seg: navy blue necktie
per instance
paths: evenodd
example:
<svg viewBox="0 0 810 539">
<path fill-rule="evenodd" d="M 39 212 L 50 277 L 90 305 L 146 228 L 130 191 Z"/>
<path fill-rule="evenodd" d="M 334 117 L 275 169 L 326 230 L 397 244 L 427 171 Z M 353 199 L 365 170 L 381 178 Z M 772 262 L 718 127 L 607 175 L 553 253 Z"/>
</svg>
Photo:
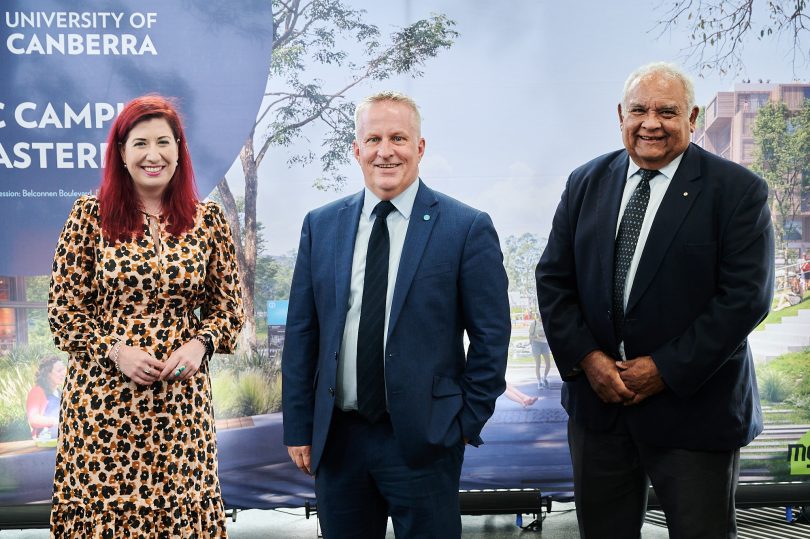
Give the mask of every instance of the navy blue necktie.
<svg viewBox="0 0 810 539">
<path fill-rule="evenodd" d="M 386 412 L 386 404 L 384 370 L 384 336 L 390 244 L 386 218 L 396 207 L 389 201 L 382 201 L 372 210 L 376 216 L 368 244 L 357 346 L 357 386 L 358 412 L 371 423 L 379 421 Z"/>
<path fill-rule="evenodd" d="M 656 170 L 640 169 L 641 180 L 631 196 L 626 206 L 615 241 L 613 292 L 613 322 L 617 343 L 623 341 L 624 305 L 624 294 L 627 275 L 637 244 L 650 196 L 650 188 L 649 181 L 660 172 Z"/>
</svg>

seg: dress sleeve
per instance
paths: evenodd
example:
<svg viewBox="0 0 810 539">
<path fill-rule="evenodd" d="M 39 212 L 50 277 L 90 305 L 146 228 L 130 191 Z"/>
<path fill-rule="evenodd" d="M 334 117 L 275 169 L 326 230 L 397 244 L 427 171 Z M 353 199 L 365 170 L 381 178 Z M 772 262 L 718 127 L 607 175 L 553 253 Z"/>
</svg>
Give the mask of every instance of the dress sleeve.
<svg viewBox="0 0 810 539">
<path fill-rule="evenodd" d="M 98 220 L 97 203 L 94 198 L 82 197 L 76 201 L 59 237 L 53 263 L 48 300 L 48 318 L 55 345 L 60 349 L 81 359 L 98 361 L 102 367 L 111 368 L 113 364 L 107 357 L 110 348 L 118 338 L 102 330 L 102 322 L 97 318 L 99 295 L 96 277 L 96 245 L 100 231 L 97 227 Z"/>
<path fill-rule="evenodd" d="M 205 295 L 201 309 L 202 325 L 197 335 L 209 337 L 217 353 L 233 353 L 238 336 L 244 322 L 244 314 L 236 253 L 230 228 L 220 207 L 214 203 L 208 203 L 204 223 L 209 231 L 209 243 L 210 251 L 205 282 Z"/>
</svg>

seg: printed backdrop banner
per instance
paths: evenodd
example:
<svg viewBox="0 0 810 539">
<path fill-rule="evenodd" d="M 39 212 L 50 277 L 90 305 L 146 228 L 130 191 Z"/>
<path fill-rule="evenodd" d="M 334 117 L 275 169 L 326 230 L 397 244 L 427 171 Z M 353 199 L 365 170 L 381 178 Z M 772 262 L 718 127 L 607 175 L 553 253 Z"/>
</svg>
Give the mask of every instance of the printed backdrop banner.
<svg viewBox="0 0 810 539">
<path fill-rule="evenodd" d="M 205 197 L 224 176 L 253 125 L 265 89 L 272 44 L 272 18 L 270 1 L 248 0 L 236 2 L 125 0 L 114 2 L 90 2 L 74 0 L 4 0 L 0 22 L 0 214 L 5 228 L 0 236 L 0 275 L 39 275 L 48 273 L 58 233 L 75 198 L 98 187 L 108 129 L 121 106 L 134 97 L 151 91 L 178 98 L 185 122 L 201 195 Z"/>
<path fill-rule="evenodd" d="M 13 354 L 0 351 L 0 524 L 9 505 L 49 502 L 52 493 L 56 440 L 30 429 L 26 405 L 40 361 L 51 349 L 43 303 L 56 238 L 74 198 L 98 186 L 106 133 L 118 109 L 134 96 L 153 91 L 179 98 L 202 196 L 207 196 L 226 172 L 233 194 L 256 193 L 257 268 L 254 277 L 258 353 L 214 357 L 210 363 L 217 427 L 219 474 L 226 506 L 245 508 L 297 507 L 314 500 L 313 481 L 293 465 L 283 444 L 279 364 L 283 348 L 289 287 L 302 220 L 309 210 L 362 188 L 361 171 L 351 156 L 338 172 L 347 180 L 344 192 L 329 192 L 316 179 L 324 174 L 317 154 L 335 133 L 333 117 L 295 136 L 271 138 L 277 127 L 309 121 L 285 101 L 322 90 L 332 104 L 355 102 L 375 91 L 398 88 L 412 95 L 424 110 L 422 133 L 429 142 L 419 171 L 426 184 L 491 214 L 500 237 L 511 287 L 512 325 L 506 390 L 482 434 L 485 445 L 465 451 L 461 489 L 536 489 L 559 500 L 571 498 L 573 483 L 559 373 L 548 355 L 535 357 L 528 338 L 536 297 L 532 278 L 569 172 L 589 159 L 622 146 L 614 111 L 624 75 L 635 65 L 670 57 L 677 48 L 646 33 L 660 15 L 620 1 L 606 10 L 595 0 L 573 7 L 565 2 L 470 2 L 466 0 L 411 0 L 399 3 L 347 0 L 351 10 L 325 9 L 335 2 L 311 3 L 299 23 L 320 35 L 320 44 L 278 36 L 277 63 L 269 70 L 273 35 L 271 5 L 281 12 L 297 3 L 266 0 L 120 0 L 116 2 L 64 0 L 1 0 L 0 11 L 0 275 L 0 316 L 0 335 L 20 326 Z M 806 355 L 756 359 L 764 402 L 765 432 L 741 452 L 741 486 L 787 484 L 805 493 L 810 476 L 810 434 L 806 389 L 792 381 L 808 380 Z M 459 38 L 418 69 L 424 76 L 361 81 L 373 45 L 344 34 L 343 43 L 331 42 L 329 30 L 351 27 L 346 18 L 377 26 L 386 32 L 438 11 L 458 22 Z M 249 182 L 240 168 L 239 152 L 255 122 L 254 150 L 271 139 L 266 158 Z M 3 278 L 28 275 L 25 308 L 2 296 Z M 704 105 L 728 85 L 714 77 L 697 80 L 698 98 Z M 798 339 L 810 310 L 803 310 L 785 335 Z M 572 19 L 581 31 L 575 45 L 569 40 Z M 618 35 L 613 30 L 629 19 L 637 23 Z M 335 66 L 343 51 L 351 61 Z M 790 81 L 789 72 L 768 75 Z M 277 14 L 283 25 L 297 24 Z"/>
</svg>

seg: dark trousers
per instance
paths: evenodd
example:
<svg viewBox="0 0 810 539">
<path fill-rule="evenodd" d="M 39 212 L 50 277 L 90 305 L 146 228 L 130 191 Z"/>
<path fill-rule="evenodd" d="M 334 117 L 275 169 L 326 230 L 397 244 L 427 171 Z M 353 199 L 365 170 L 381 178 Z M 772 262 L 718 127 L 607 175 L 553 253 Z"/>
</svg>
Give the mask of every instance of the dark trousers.
<svg viewBox="0 0 810 539">
<path fill-rule="evenodd" d="M 318 514 L 325 539 L 352 538 L 364 539 L 385 538 L 388 515 L 392 518 L 396 538 L 434 538 L 449 539 L 461 537 L 461 526 L 458 489 L 464 450 L 463 442 L 447 450 L 430 463 L 419 467 L 409 466 L 404 460 L 388 419 L 372 425 L 353 412 L 345 412 L 335 409 L 325 449 L 315 479 Z"/>
<path fill-rule="evenodd" d="M 620 418 L 615 429 L 606 433 L 587 430 L 569 419 L 568 434 L 574 472 L 576 512 L 582 539 L 639 539 L 646 509 L 648 486 L 651 482 L 665 514 L 670 538 L 675 539 L 732 539 L 737 537 L 734 500 L 739 472 L 739 450 L 712 452 L 653 447 L 633 438 Z"/>
</svg>

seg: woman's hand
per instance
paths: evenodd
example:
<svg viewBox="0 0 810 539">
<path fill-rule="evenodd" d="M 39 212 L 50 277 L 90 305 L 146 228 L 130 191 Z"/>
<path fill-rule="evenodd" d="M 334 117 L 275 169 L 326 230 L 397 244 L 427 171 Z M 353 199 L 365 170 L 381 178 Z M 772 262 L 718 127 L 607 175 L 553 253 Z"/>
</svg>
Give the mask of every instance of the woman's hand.
<svg viewBox="0 0 810 539">
<path fill-rule="evenodd" d="M 185 380 L 191 377 L 198 371 L 203 358 L 206 352 L 206 346 L 196 338 L 192 338 L 172 353 L 163 367 L 160 377 L 161 380 Z"/>
<path fill-rule="evenodd" d="M 146 352 L 141 349 L 120 343 L 119 345 L 118 358 L 118 366 L 121 372 L 127 377 L 134 382 L 141 385 L 150 385 L 159 379 L 159 376 L 164 367 L 164 363 L 156 359 Z"/>
</svg>

